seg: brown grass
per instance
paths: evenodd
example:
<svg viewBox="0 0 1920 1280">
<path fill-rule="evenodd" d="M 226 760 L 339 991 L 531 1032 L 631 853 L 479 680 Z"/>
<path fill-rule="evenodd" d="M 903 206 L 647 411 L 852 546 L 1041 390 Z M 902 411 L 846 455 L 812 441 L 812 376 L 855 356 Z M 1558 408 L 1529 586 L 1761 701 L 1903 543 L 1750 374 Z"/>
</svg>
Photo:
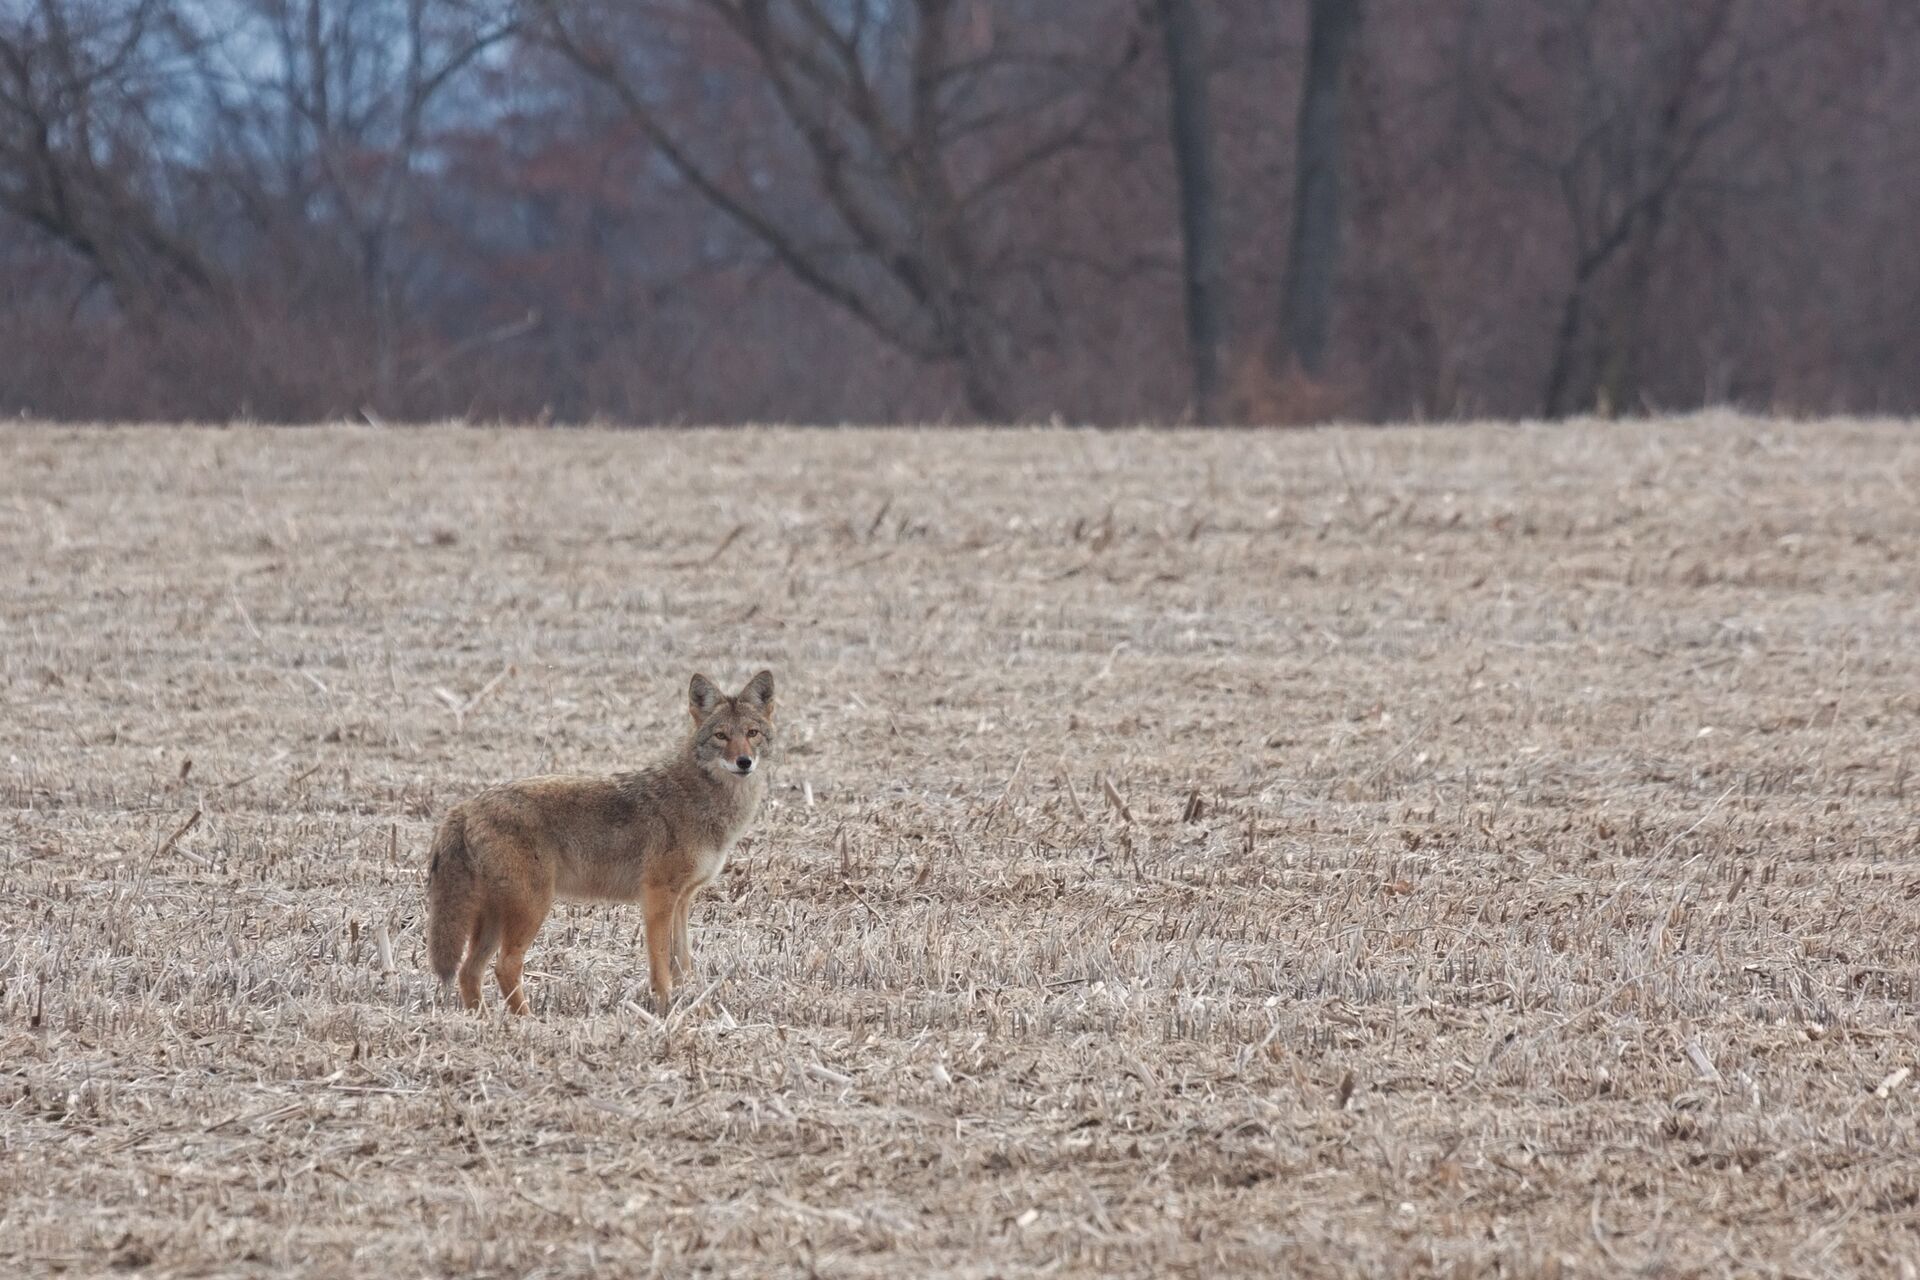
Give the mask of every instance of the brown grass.
<svg viewBox="0 0 1920 1280">
<path fill-rule="evenodd" d="M 1785 424 L 1713 416 L 1663 424 L 1245 434 L 0 430 L 0 1273 L 613 1275 L 1432 1274 L 1895 1275 L 1915 1251 L 1920 1181 L 1917 1060 L 1920 436 L 1896 423 Z M 662 1026 L 648 1019 L 636 908 L 560 909 L 530 957 L 536 1018 L 445 1011 L 420 970 L 423 851 L 436 815 L 483 784 L 535 771 L 620 768 L 677 734 L 692 669 L 735 683 L 763 663 L 779 671 L 786 721 L 776 806 L 694 920 L 709 987 Z"/>
</svg>

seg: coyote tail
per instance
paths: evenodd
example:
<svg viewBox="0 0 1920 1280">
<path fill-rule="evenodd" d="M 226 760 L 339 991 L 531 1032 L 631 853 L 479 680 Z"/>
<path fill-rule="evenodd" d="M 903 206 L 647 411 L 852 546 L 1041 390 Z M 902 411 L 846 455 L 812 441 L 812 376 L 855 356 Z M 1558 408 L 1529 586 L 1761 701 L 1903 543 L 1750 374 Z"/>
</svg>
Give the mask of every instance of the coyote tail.
<svg viewBox="0 0 1920 1280">
<path fill-rule="evenodd" d="M 427 889 L 428 907 L 427 942 L 430 968 L 443 985 L 452 981 L 462 957 L 475 908 L 473 891 L 475 879 L 472 859 L 466 843 L 463 816 L 457 812 L 444 820 L 435 837 L 430 858 Z"/>
</svg>

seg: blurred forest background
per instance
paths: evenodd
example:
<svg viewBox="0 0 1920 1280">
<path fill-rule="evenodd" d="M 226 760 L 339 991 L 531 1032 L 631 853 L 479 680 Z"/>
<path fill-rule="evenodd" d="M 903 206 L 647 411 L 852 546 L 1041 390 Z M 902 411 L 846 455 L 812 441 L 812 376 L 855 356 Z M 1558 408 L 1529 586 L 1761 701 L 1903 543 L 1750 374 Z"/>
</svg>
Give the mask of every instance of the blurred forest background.
<svg viewBox="0 0 1920 1280">
<path fill-rule="evenodd" d="M 0 411 L 63 418 L 311 420 L 336 416 L 640 421 L 1283 421 L 1664 411 L 1721 402 L 1798 412 L 1912 412 L 1920 407 L 1920 6 L 1909 0 L 0 0 Z"/>
</svg>

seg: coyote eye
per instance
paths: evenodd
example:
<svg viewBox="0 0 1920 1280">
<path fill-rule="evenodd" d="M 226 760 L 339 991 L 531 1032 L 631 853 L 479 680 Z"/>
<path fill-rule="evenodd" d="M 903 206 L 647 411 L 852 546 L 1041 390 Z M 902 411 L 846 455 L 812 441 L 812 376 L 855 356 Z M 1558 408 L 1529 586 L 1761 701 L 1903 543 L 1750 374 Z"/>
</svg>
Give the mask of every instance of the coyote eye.
<svg viewBox="0 0 1920 1280">
<path fill-rule="evenodd" d="M 748 740 L 758 740 L 763 736 L 760 730 L 756 729 L 750 729 L 747 734 Z"/>
</svg>

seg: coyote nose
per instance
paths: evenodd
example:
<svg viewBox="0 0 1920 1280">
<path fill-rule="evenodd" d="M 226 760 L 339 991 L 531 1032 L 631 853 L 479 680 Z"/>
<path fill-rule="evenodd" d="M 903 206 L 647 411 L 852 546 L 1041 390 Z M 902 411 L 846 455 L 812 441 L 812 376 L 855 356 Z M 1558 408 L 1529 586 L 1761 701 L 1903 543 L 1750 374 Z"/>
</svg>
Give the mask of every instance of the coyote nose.
<svg viewBox="0 0 1920 1280">
<path fill-rule="evenodd" d="M 736 760 L 737 769 L 744 773 L 751 770 L 753 763 L 752 757 L 743 755 Z"/>
</svg>

